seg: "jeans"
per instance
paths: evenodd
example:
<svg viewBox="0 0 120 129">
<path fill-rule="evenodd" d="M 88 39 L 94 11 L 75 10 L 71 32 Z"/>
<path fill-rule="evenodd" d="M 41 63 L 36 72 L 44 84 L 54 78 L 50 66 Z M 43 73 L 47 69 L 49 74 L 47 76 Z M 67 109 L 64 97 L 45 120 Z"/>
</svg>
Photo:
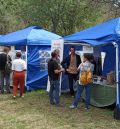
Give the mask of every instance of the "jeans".
<svg viewBox="0 0 120 129">
<path fill-rule="evenodd" d="M 86 99 L 85 98 L 86 108 L 88 108 L 90 104 L 90 98 L 91 90 L 91 86 L 89 85 L 85 85 L 87 86 L 79 85 L 78 83 L 77 89 L 76 96 L 75 94 L 75 99 L 73 103 L 74 106 L 77 107 L 79 100 L 80 102 L 81 95 L 84 89 L 85 89 Z"/>
<path fill-rule="evenodd" d="M 4 93 L 4 78 L 6 82 L 6 89 L 7 93 L 10 93 L 10 74 L 6 73 L 4 70 L 0 70 L 0 87 L 1 93 Z"/>
<path fill-rule="evenodd" d="M 70 94 L 73 95 L 74 95 L 74 94 L 73 81 L 76 81 L 77 79 L 77 74 L 68 74 L 69 84 Z"/>
<path fill-rule="evenodd" d="M 50 82 L 50 89 L 49 93 L 50 103 L 52 104 L 56 103 L 54 104 L 58 105 L 60 101 L 59 93 L 59 90 L 60 86 L 59 88 L 60 84 L 60 79 L 56 80 L 51 80 L 53 79 L 49 78 Z M 55 103 L 54 101 L 55 99 Z"/>
</svg>

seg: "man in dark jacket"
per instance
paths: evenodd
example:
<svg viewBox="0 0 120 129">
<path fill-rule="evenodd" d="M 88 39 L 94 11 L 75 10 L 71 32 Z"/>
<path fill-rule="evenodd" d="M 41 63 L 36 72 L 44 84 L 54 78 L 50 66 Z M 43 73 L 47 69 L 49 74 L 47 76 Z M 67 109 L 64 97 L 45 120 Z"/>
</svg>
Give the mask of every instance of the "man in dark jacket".
<svg viewBox="0 0 120 129">
<path fill-rule="evenodd" d="M 76 81 L 77 79 L 78 73 L 77 68 L 81 62 L 80 56 L 75 53 L 75 47 L 72 46 L 70 49 L 70 55 L 63 60 L 61 64 L 62 64 L 63 68 L 65 68 L 66 74 L 68 74 L 69 83 L 69 87 L 71 96 L 74 96 L 73 81 L 73 80 Z"/>
<path fill-rule="evenodd" d="M 0 55 L 0 88 L 2 95 L 4 92 L 4 78 L 6 82 L 6 89 L 7 93 L 10 93 L 10 73 L 6 72 L 5 67 L 8 59 L 10 62 L 11 60 L 10 56 L 8 56 L 9 48 L 7 47 L 5 47 L 3 51 Z"/>
</svg>

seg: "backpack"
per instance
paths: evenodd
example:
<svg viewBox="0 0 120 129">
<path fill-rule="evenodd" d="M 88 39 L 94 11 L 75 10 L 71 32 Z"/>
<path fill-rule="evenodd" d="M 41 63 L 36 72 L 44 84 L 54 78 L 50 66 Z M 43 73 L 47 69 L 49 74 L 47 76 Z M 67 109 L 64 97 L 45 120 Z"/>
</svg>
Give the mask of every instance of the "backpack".
<svg viewBox="0 0 120 129">
<path fill-rule="evenodd" d="M 9 74 L 11 71 L 12 66 L 11 59 L 7 54 L 7 60 L 5 66 L 5 72 Z"/>
<path fill-rule="evenodd" d="M 85 71 L 81 72 L 80 79 L 80 81 L 82 85 L 86 85 L 92 82 L 92 73 L 89 69 L 88 71 Z"/>
</svg>

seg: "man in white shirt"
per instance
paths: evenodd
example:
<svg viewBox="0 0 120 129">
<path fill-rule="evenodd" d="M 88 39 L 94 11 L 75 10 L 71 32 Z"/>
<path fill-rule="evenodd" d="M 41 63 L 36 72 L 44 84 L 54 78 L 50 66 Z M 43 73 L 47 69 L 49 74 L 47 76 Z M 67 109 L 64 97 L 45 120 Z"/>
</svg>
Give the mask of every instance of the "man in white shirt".
<svg viewBox="0 0 120 129">
<path fill-rule="evenodd" d="M 26 63 L 25 61 L 21 59 L 21 53 L 19 52 L 17 52 L 16 55 L 17 60 L 16 58 L 12 63 L 13 78 L 13 98 L 16 98 L 17 94 L 18 85 L 20 85 L 20 97 L 25 97 L 23 95 L 24 91 L 25 79 Z"/>
</svg>

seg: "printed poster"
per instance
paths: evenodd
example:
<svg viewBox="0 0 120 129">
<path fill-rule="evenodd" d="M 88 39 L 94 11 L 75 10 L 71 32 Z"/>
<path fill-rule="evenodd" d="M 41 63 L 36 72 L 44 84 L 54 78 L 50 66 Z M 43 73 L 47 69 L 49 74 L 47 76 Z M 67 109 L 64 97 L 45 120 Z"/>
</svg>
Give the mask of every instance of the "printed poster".
<svg viewBox="0 0 120 129">
<path fill-rule="evenodd" d="M 40 64 L 40 71 L 44 71 L 47 70 L 47 69 L 48 65 L 47 67 L 48 63 L 49 59 L 50 61 L 51 55 L 51 51 L 49 50 L 39 50 L 39 54 Z"/>
</svg>

